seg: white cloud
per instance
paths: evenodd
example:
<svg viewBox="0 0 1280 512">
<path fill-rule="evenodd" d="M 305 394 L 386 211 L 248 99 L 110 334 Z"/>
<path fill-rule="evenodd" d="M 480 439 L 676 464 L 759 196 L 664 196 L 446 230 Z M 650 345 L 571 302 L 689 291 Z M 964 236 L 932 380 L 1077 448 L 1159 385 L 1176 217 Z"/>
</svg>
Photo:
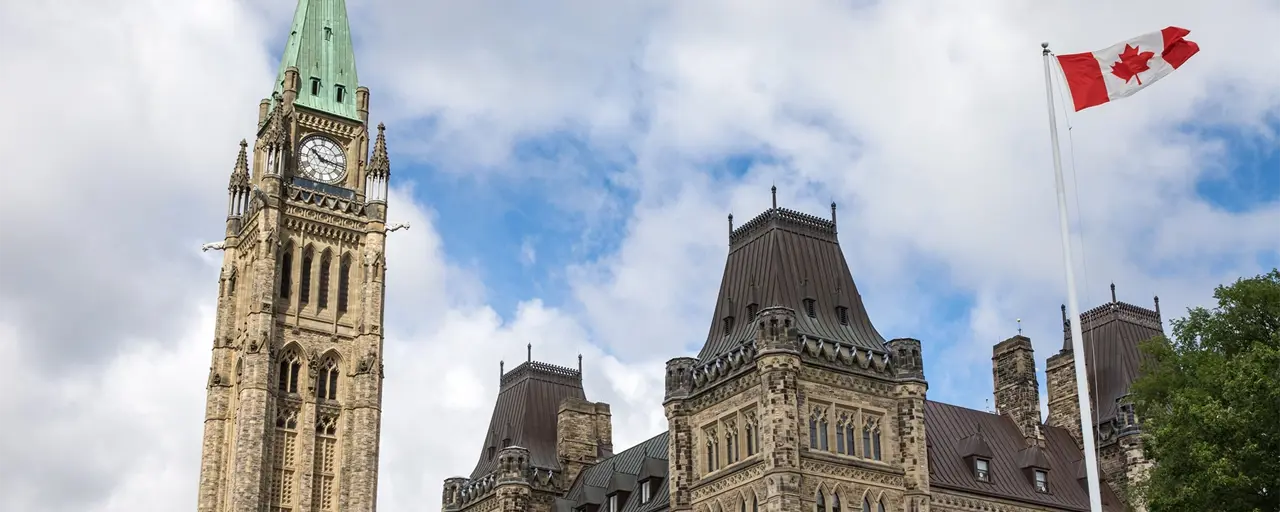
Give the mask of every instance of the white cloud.
<svg viewBox="0 0 1280 512">
<path fill-rule="evenodd" d="M 1189 65 L 1134 98 L 1072 116 L 1068 152 L 1078 178 L 1086 267 L 1080 292 L 1096 303 L 1114 278 L 1124 300 L 1141 304 L 1159 291 L 1167 318 L 1207 299 L 1211 285 L 1258 271 L 1255 254 L 1279 249 L 1280 205 L 1237 214 L 1216 210 L 1194 195 L 1193 182 L 1223 156 L 1218 142 L 1176 131 L 1182 123 L 1211 121 L 1263 132 L 1280 111 L 1280 75 L 1261 63 L 1280 61 L 1280 48 L 1255 39 L 1280 22 L 1280 9 L 1267 1 L 1025 4 L 1017 1 L 844 3 L 836 2 L 562 2 L 522 8 L 499 2 L 439 3 L 383 0 L 354 3 L 362 78 L 373 88 L 373 117 L 389 123 L 394 150 L 457 172 L 486 171 L 512 162 L 512 144 L 526 136 L 567 131 L 635 166 L 613 171 L 608 183 L 635 197 L 617 249 L 593 261 L 571 261 L 573 307 L 562 310 L 527 297 L 509 319 L 496 315 L 476 274 L 451 264 L 431 209 L 413 203 L 411 187 L 395 190 L 390 216 L 415 228 L 393 234 L 389 247 L 388 338 L 381 495 L 383 510 L 415 510 L 438 499 L 441 478 L 471 471 L 496 390 L 497 359 L 518 364 L 530 342 L 537 359 L 569 366 L 583 353 L 589 398 L 612 402 L 619 449 L 661 429 L 661 362 L 702 342 L 726 250 L 727 212 L 741 223 L 768 206 L 768 185 L 777 182 L 782 205 L 826 217 L 829 200 L 839 201 L 841 237 L 862 291 L 886 337 L 933 334 L 924 340 L 936 397 L 988 371 L 990 344 L 1013 333 L 1019 316 L 1045 358 L 1059 346 L 1060 259 L 1037 44 L 1047 38 L 1061 52 L 1086 51 L 1169 24 L 1186 25 L 1204 50 Z M 0 88 L 13 122 L 0 135 L 6 191 L 0 239 L 0 387 L 27 391 L 0 394 L 0 411 L 13 433 L 0 440 L 0 508 L 19 510 L 175 510 L 194 501 L 215 257 L 194 252 L 198 243 L 218 237 L 225 181 L 239 139 L 248 136 L 276 65 L 265 44 L 282 38 L 293 3 L 281 0 L 257 8 L 226 1 L 132 2 L 0 3 L 0 45 L 6 49 Z M 935 303 L 953 288 L 977 299 L 959 325 L 937 325 Z M 727 155 L 768 152 L 774 158 L 737 179 L 705 169 Z M 621 204 L 601 190 L 566 190 L 556 202 L 575 213 Z M 524 180 L 570 180 L 587 175 L 580 161 L 557 161 L 535 167 Z"/>
</svg>

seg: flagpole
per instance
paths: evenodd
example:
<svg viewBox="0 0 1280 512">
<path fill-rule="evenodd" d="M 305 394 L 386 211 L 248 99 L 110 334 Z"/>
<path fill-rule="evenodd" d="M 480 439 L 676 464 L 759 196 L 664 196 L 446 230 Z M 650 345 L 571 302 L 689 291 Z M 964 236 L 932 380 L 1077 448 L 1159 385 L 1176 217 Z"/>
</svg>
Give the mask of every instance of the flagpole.
<svg viewBox="0 0 1280 512">
<path fill-rule="evenodd" d="M 1044 69 L 1051 141 L 1060 227 L 1066 279 L 1072 343 L 1083 443 L 1090 507 L 1091 512 L 1102 512 L 1100 482 L 1097 471 L 1096 451 L 1089 390 L 1081 324 L 1074 275 L 1066 197 L 1051 80 L 1051 53 L 1046 42 L 1041 44 Z"/>
</svg>

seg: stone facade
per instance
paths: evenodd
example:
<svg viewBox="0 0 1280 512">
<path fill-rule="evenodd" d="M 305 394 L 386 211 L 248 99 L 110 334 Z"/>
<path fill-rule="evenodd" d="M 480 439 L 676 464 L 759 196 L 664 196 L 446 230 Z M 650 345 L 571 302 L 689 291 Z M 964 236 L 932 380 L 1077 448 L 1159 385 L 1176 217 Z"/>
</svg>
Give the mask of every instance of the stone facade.
<svg viewBox="0 0 1280 512">
<path fill-rule="evenodd" d="M 198 509 L 203 512 L 375 511 L 376 503 L 383 372 L 383 300 L 385 289 L 386 180 L 390 171 L 381 125 L 371 157 L 368 124 L 369 90 L 358 86 L 353 96 L 339 99 L 354 107 L 358 120 L 295 105 L 301 81 L 297 68 L 282 65 L 281 95 L 260 103 L 258 135 L 250 153 L 244 141 L 232 172 L 218 297 L 201 462 Z M 323 183 L 313 180 L 301 149 L 310 140 L 334 148 L 327 161 L 332 178 Z"/>
<path fill-rule="evenodd" d="M 594 403 L 584 400 L 571 398 L 561 402 L 557 415 L 557 432 L 556 439 L 557 451 L 563 471 L 563 480 L 571 483 L 584 468 L 612 454 L 612 432 L 610 407 L 606 402 Z"/>
<path fill-rule="evenodd" d="M 1046 364 L 1048 410 L 1047 425 L 1054 426 L 1068 430 L 1079 446 L 1083 449 L 1083 439 L 1081 431 L 1080 410 L 1078 399 L 1077 383 L 1074 358 L 1072 352 L 1062 352 L 1049 357 Z"/>
</svg>

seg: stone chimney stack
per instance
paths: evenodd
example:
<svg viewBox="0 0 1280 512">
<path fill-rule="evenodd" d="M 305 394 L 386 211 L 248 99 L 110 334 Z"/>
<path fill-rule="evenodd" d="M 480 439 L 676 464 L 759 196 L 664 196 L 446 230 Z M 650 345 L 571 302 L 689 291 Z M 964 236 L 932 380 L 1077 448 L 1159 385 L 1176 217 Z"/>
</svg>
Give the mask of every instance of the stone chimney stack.
<svg viewBox="0 0 1280 512">
<path fill-rule="evenodd" d="M 572 483 L 582 469 L 612 455 L 613 450 L 610 406 L 606 402 L 594 403 L 583 399 L 567 398 L 559 406 L 557 418 L 557 431 L 556 435 L 557 453 L 563 467 L 565 485 Z"/>
<path fill-rule="evenodd" d="M 995 401 L 997 413 L 1012 418 L 1025 438 L 1030 442 L 1039 442 L 1040 405 L 1033 347 L 1030 339 L 1020 334 L 999 343 L 993 348 L 993 374 Z"/>
</svg>

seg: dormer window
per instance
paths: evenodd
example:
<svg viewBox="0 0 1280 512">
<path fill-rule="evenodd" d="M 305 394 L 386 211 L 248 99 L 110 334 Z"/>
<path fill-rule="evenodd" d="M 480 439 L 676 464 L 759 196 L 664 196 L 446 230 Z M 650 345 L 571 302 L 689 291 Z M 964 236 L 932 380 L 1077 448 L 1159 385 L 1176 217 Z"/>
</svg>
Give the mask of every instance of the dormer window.
<svg viewBox="0 0 1280 512">
<path fill-rule="evenodd" d="M 652 480 L 645 480 L 640 483 L 641 503 L 644 504 L 649 502 L 651 498 L 651 488 Z"/>
<path fill-rule="evenodd" d="M 324 30 L 324 37 L 326 41 L 330 41 L 332 36 L 332 31 L 331 27 L 325 27 Z"/>
<path fill-rule="evenodd" d="M 502 441 L 502 447 L 505 448 L 510 447 L 511 443 L 511 442 L 510 438 L 504 438 Z"/>
<path fill-rule="evenodd" d="M 321 86 L 321 82 L 320 78 L 314 78 L 314 76 L 311 80 L 311 93 L 313 96 L 317 96 L 320 94 Z"/>
<path fill-rule="evenodd" d="M 734 326 L 734 316 L 726 316 L 723 320 L 723 335 L 728 336 L 732 330 Z"/>
<path fill-rule="evenodd" d="M 836 313 L 839 321 L 841 325 L 849 325 L 849 311 L 847 307 L 841 306 L 836 307 Z"/>
<path fill-rule="evenodd" d="M 618 494 L 612 494 L 608 496 L 608 500 L 607 505 L 608 505 L 607 512 L 618 512 L 619 508 L 618 503 Z"/>
<path fill-rule="evenodd" d="M 758 313 L 758 304 L 752 303 L 747 306 L 747 315 L 749 320 L 753 320 L 757 317 Z"/>
<path fill-rule="evenodd" d="M 488 459 L 492 460 L 494 458 L 496 451 L 496 447 L 492 446 L 488 447 Z"/>
<path fill-rule="evenodd" d="M 335 101 L 339 103 L 344 102 L 345 98 L 345 87 L 342 85 L 335 85 Z"/>
<path fill-rule="evenodd" d="M 816 312 L 815 307 L 816 301 L 811 298 L 806 298 L 803 302 L 806 315 L 811 318 L 816 318 Z"/>
<path fill-rule="evenodd" d="M 1048 493 L 1047 471 L 1038 469 L 1034 471 L 1034 482 L 1036 491 L 1040 493 Z"/>
<path fill-rule="evenodd" d="M 975 477 L 978 481 L 985 482 L 990 482 L 989 465 L 989 461 L 985 459 L 974 459 L 974 465 Z"/>
</svg>

